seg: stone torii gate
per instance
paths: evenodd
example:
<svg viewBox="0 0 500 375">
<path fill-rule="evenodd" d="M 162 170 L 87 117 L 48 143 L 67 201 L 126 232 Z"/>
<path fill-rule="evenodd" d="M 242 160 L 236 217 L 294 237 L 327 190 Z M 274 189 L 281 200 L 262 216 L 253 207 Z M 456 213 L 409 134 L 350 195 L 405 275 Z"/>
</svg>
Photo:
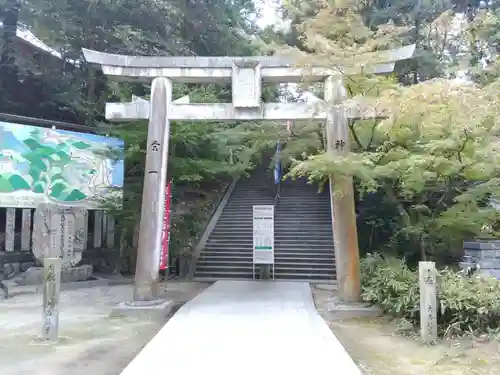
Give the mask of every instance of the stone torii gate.
<svg viewBox="0 0 500 375">
<path fill-rule="evenodd" d="M 319 67 L 298 68 L 294 61 L 281 57 L 152 57 L 116 55 L 84 49 L 83 53 L 87 62 L 100 65 L 104 74 L 121 80 L 152 82 L 150 101 L 136 99 L 128 103 L 106 103 L 106 119 L 120 121 L 148 119 L 148 140 L 134 294 L 134 301 L 152 303 L 158 298 L 158 290 L 160 247 L 163 219 L 170 125 L 170 120 L 300 120 L 307 119 L 326 120 L 327 150 L 341 156 L 349 151 L 348 119 L 386 117 L 384 112 L 372 107 L 348 103 L 342 79 L 343 75 L 364 72 L 380 74 L 393 72 L 396 61 L 407 59 L 413 56 L 415 45 L 410 45 L 397 49 L 385 51 L 385 59 L 368 67 L 352 66 L 329 69 Z M 344 302 L 355 302 L 360 300 L 360 282 L 359 257 L 352 177 L 331 176 L 330 183 L 337 280 L 339 296 Z M 306 103 L 261 103 L 261 82 L 284 83 L 299 83 L 305 78 L 309 81 L 325 81 L 325 100 L 321 109 Z M 221 103 L 205 104 L 172 101 L 172 83 L 232 83 L 232 104 Z M 333 185 L 343 193 L 333 194 Z"/>
</svg>

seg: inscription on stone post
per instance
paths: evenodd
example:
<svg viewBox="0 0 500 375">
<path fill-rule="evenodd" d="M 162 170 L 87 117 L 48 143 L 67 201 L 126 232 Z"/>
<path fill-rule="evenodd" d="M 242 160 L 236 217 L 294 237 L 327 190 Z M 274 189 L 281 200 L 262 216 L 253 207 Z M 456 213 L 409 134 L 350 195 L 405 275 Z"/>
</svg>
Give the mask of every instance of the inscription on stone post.
<svg viewBox="0 0 500 375">
<path fill-rule="evenodd" d="M 437 273 L 434 262 L 419 262 L 419 276 L 420 298 L 420 314 L 421 336 L 422 341 L 427 344 L 431 344 L 436 342 L 437 338 Z"/>
<path fill-rule="evenodd" d="M 7 208 L 6 212 L 6 216 L 5 239 L 5 251 L 8 252 L 13 252 L 14 250 L 15 232 L 15 217 L 16 209 L 14 208 Z"/>
<path fill-rule="evenodd" d="M 22 212 L 22 216 L 21 239 L 21 250 L 24 251 L 28 251 L 30 250 L 31 240 L 31 209 L 23 209 Z"/>
<path fill-rule="evenodd" d="M 232 88 L 233 105 L 237 108 L 257 108 L 261 106 L 261 72 L 259 63 L 252 61 L 242 61 L 233 63 Z"/>
<path fill-rule="evenodd" d="M 103 227 L 103 211 L 99 210 L 95 211 L 94 212 L 94 225 L 93 242 L 93 246 L 96 250 L 102 247 Z"/>
<path fill-rule="evenodd" d="M 115 241 L 115 218 L 111 216 L 107 215 L 106 228 L 106 247 L 111 249 L 114 247 Z"/>
<path fill-rule="evenodd" d="M 75 217 L 73 211 L 69 209 L 63 212 L 60 216 L 60 234 L 61 238 L 60 249 L 60 256 L 64 264 L 69 264 L 74 265 L 75 251 L 74 253 L 75 230 Z"/>
<path fill-rule="evenodd" d="M 62 261 L 63 267 L 70 266 L 74 266 L 81 261 L 82 255 L 82 251 L 75 251 L 76 231 L 76 221 L 75 217 L 80 209 L 64 207 L 51 204 L 42 204 L 35 210 L 34 220 L 33 243 L 33 252 L 36 258 L 43 263 L 45 258 L 53 258 L 60 257 Z"/>
<path fill-rule="evenodd" d="M 74 247 L 75 257 L 78 257 L 78 253 L 80 253 L 79 260 L 81 260 L 81 253 L 87 249 L 87 243 L 88 221 L 88 211 L 82 208 L 74 209 L 75 219 L 75 236 Z"/>
<path fill-rule="evenodd" d="M 57 341 L 59 336 L 59 300 L 60 292 L 61 272 L 62 262 L 60 258 L 44 258 L 44 273 L 43 296 L 43 315 L 42 336 L 42 340 Z"/>
</svg>

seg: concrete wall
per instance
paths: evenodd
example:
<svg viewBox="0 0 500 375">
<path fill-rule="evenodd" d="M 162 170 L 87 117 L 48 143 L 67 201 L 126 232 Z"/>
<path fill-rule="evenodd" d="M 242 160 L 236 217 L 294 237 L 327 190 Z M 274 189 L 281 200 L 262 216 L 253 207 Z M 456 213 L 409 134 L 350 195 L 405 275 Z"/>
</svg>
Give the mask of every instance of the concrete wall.
<svg viewBox="0 0 500 375">
<path fill-rule="evenodd" d="M 7 243 L 6 239 L 8 230 L 6 220 L 6 208 L 0 208 L 0 280 L 11 278 L 31 267 L 39 264 L 33 255 L 31 243 L 32 223 L 28 228 L 22 221 L 22 209 L 16 209 L 14 232 L 14 246 L 13 250 L 6 248 Z M 112 272 L 118 259 L 118 248 L 117 243 L 114 239 L 114 232 L 107 235 L 106 218 L 100 221 L 100 231 L 96 220 L 105 215 L 100 211 L 89 211 L 87 239 L 82 256 L 82 264 L 92 264 L 95 272 Z M 22 236 L 30 235 L 29 248 L 22 249 Z M 101 241 L 96 240 L 96 233 L 101 236 Z M 31 217 L 33 217 L 34 210 L 31 210 Z"/>
</svg>

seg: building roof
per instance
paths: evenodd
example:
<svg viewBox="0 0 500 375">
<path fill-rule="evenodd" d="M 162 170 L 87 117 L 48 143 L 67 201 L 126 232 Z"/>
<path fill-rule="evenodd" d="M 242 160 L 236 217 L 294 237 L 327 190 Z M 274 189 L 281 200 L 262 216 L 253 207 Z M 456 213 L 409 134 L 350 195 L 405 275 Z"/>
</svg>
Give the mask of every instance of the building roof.
<svg viewBox="0 0 500 375">
<path fill-rule="evenodd" d="M 16 35 L 19 40 L 20 41 L 30 45 L 34 47 L 42 52 L 55 56 L 55 57 L 62 58 L 60 53 L 43 42 L 38 38 L 30 31 L 26 27 L 18 26 L 17 30 Z M 3 28 L 3 24 L 4 23 L 0 22 L 0 28 Z"/>
</svg>

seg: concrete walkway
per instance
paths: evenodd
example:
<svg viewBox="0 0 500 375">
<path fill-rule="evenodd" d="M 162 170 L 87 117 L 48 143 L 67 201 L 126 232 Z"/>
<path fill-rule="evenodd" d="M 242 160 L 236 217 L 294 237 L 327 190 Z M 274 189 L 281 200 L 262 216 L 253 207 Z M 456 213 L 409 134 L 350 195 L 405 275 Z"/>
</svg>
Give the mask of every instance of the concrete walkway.
<svg viewBox="0 0 500 375">
<path fill-rule="evenodd" d="M 128 366 L 121 375 L 137 375 L 156 372 L 189 375 L 269 375 L 322 374 L 361 375 L 360 371 L 315 309 L 309 283 L 296 282 L 218 281 L 182 307 Z"/>
</svg>

